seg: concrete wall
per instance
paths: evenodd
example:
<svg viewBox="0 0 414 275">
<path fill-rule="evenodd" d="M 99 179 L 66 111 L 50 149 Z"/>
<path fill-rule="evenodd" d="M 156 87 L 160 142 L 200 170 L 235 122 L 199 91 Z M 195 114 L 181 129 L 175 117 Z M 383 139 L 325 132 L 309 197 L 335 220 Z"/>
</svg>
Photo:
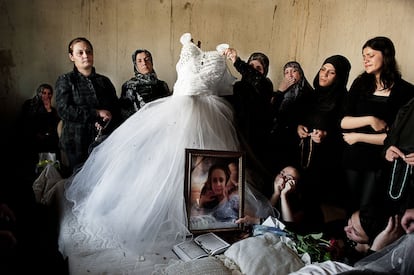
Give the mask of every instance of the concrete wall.
<svg viewBox="0 0 414 275">
<path fill-rule="evenodd" d="M 296 60 L 302 64 L 307 78 L 311 83 L 325 57 L 334 54 L 342 54 L 348 57 L 352 64 L 350 82 L 363 70 L 361 54 L 361 47 L 366 40 L 378 35 L 390 37 L 395 43 L 399 65 L 404 78 L 414 84 L 414 0 L 237 0 L 231 1 L 213 0 L 46 0 L 0 0 L 0 108 L 1 118 L 6 128 L 15 117 L 23 101 L 33 96 L 35 89 L 40 83 L 47 82 L 54 85 L 58 75 L 71 70 L 72 65 L 68 58 L 67 44 L 73 37 L 86 36 L 94 45 L 96 71 L 111 77 L 119 95 L 122 83 L 133 76 L 131 53 L 138 48 L 147 48 L 152 52 L 156 70 L 160 78 L 168 82 L 171 90 L 176 78 L 175 66 L 180 50 L 179 38 L 183 32 L 191 32 L 195 41 L 200 40 L 204 50 L 213 50 L 218 43 L 227 43 L 236 48 L 243 59 L 247 59 L 252 51 L 261 51 L 269 55 L 271 66 L 269 75 L 276 87 L 282 76 L 281 68 L 287 61 Z"/>
</svg>

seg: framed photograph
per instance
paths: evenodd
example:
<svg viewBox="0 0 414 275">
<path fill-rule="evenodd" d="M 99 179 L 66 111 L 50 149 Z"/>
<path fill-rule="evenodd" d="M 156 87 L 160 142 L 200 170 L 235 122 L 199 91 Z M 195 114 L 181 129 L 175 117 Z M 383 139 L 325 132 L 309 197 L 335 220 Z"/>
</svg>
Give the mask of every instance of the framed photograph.
<svg viewBox="0 0 414 275">
<path fill-rule="evenodd" d="M 186 149 L 185 182 L 185 196 L 189 229 L 193 234 L 217 231 L 235 231 L 243 229 L 243 225 L 234 223 L 237 219 L 244 216 L 244 180 L 245 176 L 244 165 L 244 153 L 235 151 L 221 151 L 190 149 Z"/>
</svg>

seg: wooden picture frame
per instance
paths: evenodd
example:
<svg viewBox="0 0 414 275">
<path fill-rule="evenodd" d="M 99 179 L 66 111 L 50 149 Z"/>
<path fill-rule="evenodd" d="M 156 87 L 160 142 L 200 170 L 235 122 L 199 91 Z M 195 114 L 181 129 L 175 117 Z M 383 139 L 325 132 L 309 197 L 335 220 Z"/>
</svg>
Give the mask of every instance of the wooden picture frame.
<svg viewBox="0 0 414 275">
<path fill-rule="evenodd" d="M 223 151 L 192 149 L 186 149 L 185 178 L 185 196 L 189 230 L 194 234 L 201 233 L 219 231 L 236 231 L 243 230 L 243 224 L 236 224 L 235 220 L 244 216 L 244 184 L 245 174 L 244 153 L 236 151 Z"/>
</svg>

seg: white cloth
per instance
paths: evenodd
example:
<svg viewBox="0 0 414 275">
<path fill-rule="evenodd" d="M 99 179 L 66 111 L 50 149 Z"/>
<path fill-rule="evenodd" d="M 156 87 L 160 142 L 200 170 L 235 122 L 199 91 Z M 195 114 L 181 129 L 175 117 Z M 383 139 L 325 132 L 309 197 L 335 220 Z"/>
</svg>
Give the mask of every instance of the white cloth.
<svg viewBox="0 0 414 275">
<path fill-rule="evenodd" d="M 43 204 L 49 205 L 54 202 L 54 198 L 58 184 L 62 179 L 61 175 L 54 165 L 55 164 L 49 163 L 42 171 L 38 177 L 34 182 L 32 186 L 35 196 L 36 201 Z"/>
<path fill-rule="evenodd" d="M 337 274 L 355 269 L 353 267 L 341 262 L 333 261 L 328 260 L 320 263 L 317 263 L 309 264 L 303 267 L 302 268 L 295 272 L 289 273 L 289 275 L 332 275 Z"/>
<path fill-rule="evenodd" d="M 227 257 L 237 264 L 243 274 L 250 275 L 285 275 L 291 272 L 296 271 L 303 267 L 304 264 L 296 253 L 279 237 L 270 233 L 265 233 L 264 235 L 246 238 L 235 243 L 226 250 L 224 254 Z"/>
<path fill-rule="evenodd" d="M 182 241 L 187 233 L 187 219 L 184 196 L 185 148 L 237 151 L 239 147 L 236 132 L 233 125 L 233 115 L 228 103 L 218 96 L 219 93 L 228 93 L 235 79 L 228 71 L 225 58 L 221 53 L 226 45 L 218 45 L 218 51 L 204 52 L 190 41 L 192 35 L 184 34 L 181 39 L 183 46 L 177 66 L 178 77 L 172 96 L 160 99 L 147 104 L 122 124 L 101 144 L 95 148 L 83 166 L 68 183 L 65 195 L 68 200 L 74 203 L 73 212 L 81 226 L 94 234 L 97 239 L 106 239 L 116 242 L 139 255 Z"/>
</svg>

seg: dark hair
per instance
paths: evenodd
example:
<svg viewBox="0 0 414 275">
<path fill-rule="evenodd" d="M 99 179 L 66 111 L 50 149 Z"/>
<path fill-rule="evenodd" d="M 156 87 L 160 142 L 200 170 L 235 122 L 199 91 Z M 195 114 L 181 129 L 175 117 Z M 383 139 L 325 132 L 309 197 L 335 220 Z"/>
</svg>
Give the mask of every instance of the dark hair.
<svg viewBox="0 0 414 275">
<path fill-rule="evenodd" d="M 209 169 L 208 173 L 208 177 L 205 183 L 204 184 L 203 189 L 206 188 L 206 189 L 204 192 L 212 189 L 211 182 L 211 180 L 212 172 L 217 169 L 222 170 L 224 171 L 226 178 L 226 185 L 230 177 L 230 172 L 228 166 L 225 165 L 220 163 L 216 163 L 218 164 L 213 164 Z M 202 193 L 203 195 L 203 191 L 202 189 Z"/>
<path fill-rule="evenodd" d="M 152 55 L 148 50 L 144 49 L 137 49 L 132 55 L 133 68 L 135 73 L 138 73 L 138 70 L 136 64 L 136 56 L 141 53 L 145 53 L 147 57 L 149 57 L 151 64 L 153 64 L 153 60 Z M 153 71 L 155 72 L 154 69 Z"/>
<path fill-rule="evenodd" d="M 69 42 L 68 47 L 68 53 L 72 54 L 73 52 L 73 45 L 79 42 L 83 42 L 87 43 L 90 48 L 90 49 L 93 53 L 93 47 L 90 41 L 87 39 L 83 37 L 78 37 L 73 39 Z"/>
<path fill-rule="evenodd" d="M 256 52 L 251 54 L 247 62 L 248 63 L 249 63 L 253 60 L 258 60 L 262 65 L 264 69 L 264 76 L 267 76 L 269 67 L 269 59 L 265 54 L 258 52 Z"/>
<path fill-rule="evenodd" d="M 362 206 L 359 212 L 360 224 L 368 237 L 370 245 L 379 233 L 384 230 L 387 225 L 388 221 L 389 215 L 387 215 L 387 211 L 382 207 L 377 204 L 373 205 L 366 205 Z"/>
<path fill-rule="evenodd" d="M 225 179 L 226 185 L 230 177 L 230 172 L 228 166 L 220 163 L 218 164 L 213 164 L 209 169 L 208 173 L 208 177 L 202 188 L 200 192 L 200 197 L 206 194 L 207 192 L 212 190 L 211 177 L 213 171 L 217 169 L 221 170 L 225 172 L 226 180 Z M 212 200 L 213 201 L 208 202 L 203 205 L 204 208 L 208 208 L 210 209 L 215 207 L 219 202 L 219 200 L 217 196 Z"/>
<path fill-rule="evenodd" d="M 49 89 L 51 92 L 53 96 L 53 87 L 49 84 L 45 83 L 41 83 L 43 84 L 40 84 L 38 88 L 36 90 L 36 95 L 34 96 L 41 96 L 42 93 L 44 89 Z"/>
<path fill-rule="evenodd" d="M 150 59 L 151 63 L 153 63 L 152 55 L 148 50 L 144 49 L 137 49 L 132 55 L 132 60 L 135 65 L 136 60 L 136 56 L 140 53 L 145 53 Z"/>
<path fill-rule="evenodd" d="M 383 64 L 380 75 L 380 80 L 384 86 L 384 88 L 389 88 L 395 83 L 396 79 L 401 78 L 401 74 L 398 68 L 397 62 L 395 58 L 395 48 L 393 42 L 389 38 L 381 36 L 380 36 L 367 40 L 362 47 L 362 50 L 368 47 L 381 52 L 383 56 Z M 362 78 L 369 80 L 369 91 L 373 93 L 376 89 L 375 75 L 370 74 L 365 72 L 361 74 Z"/>
</svg>

